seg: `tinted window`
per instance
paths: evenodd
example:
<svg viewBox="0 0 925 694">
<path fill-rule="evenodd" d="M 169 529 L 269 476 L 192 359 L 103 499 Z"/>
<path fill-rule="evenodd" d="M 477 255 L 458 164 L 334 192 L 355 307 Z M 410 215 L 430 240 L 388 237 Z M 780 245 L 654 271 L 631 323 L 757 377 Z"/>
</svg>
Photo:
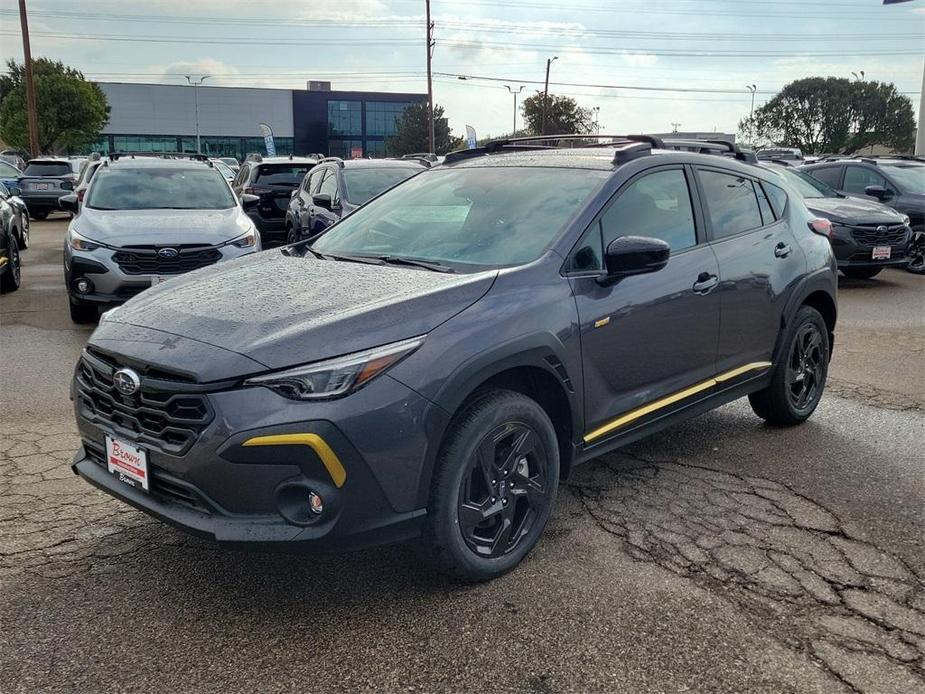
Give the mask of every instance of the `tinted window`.
<svg viewBox="0 0 925 694">
<path fill-rule="evenodd" d="M 391 169 L 377 168 L 344 169 L 345 192 L 345 196 L 352 204 L 361 205 L 385 190 L 408 178 L 420 170 L 407 167 Z"/>
<path fill-rule="evenodd" d="M 5 162 L 0 161 L 0 176 L 14 178 L 18 176 L 20 172 L 13 166 Z"/>
<path fill-rule="evenodd" d="M 111 168 L 100 174 L 89 189 L 86 201 L 87 206 L 94 209 L 123 210 L 156 209 L 227 209 L 235 206 L 235 200 L 223 177 L 217 170 L 209 168 L 195 169 L 174 168 L 157 169 L 144 167 L 135 169 Z"/>
<path fill-rule="evenodd" d="M 769 202 L 760 184 L 753 182 L 753 184 L 758 201 L 761 214 L 764 225 L 772 224 L 775 220 L 775 217 L 773 213 Z"/>
<path fill-rule="evenodd" d="M 775 185 L 766 182 L 762 182 L 762 186 L 769 197 L 773 208 L 778 219 L 783 216 L 787 203 L 788 197 L 787 193 L 781 188 Z"/>
<path fill-rule="evenodd" d="M 815 178 L 833 188 L 838 188 L 839 184 L 841 166 L 833 166 L 829 167 L 814 168 L 806 172 Z"/>
<path fill-rule="evenodd" d="M 802 198 L 807 199 L 830 197 L 837 197 L 835 190 L 825 183 L 803 172 L 784 167 L 775 167 L 774 171 L 780 175 Z"/>
<path fill-rule="evenodd" d="M 890 191 L 891 187 L 884 177 L 875 171 L 861 166 L 852 166 L 848 165 L 846 169 L 843 189 L 847 192 L 865 194 L 866 187 L 871 186 L 881 186 Z"/>
<path fill-rule="evenodd" d="M 522 264 L 537 259 L 611 173 L 602 171 L 531 167 L 499 166 L 472 168 L 433 169 L 410 179 L 382 195 L 342 220 L 312 245 L 318 251 L 337 254 L 390 255 L 442 262 L 461 269 L 466 266 L 491 267 Z"/>
<path fill-rule="evenodd" d="M 325 194 L 330 196 L 333 202 L 337 197 L 337 179 L 336 172 L 328 168 L 327 173 L 320 186 L 318 192 L 320 194 Z"/>
<path fill-rule="evenodd" d="M 596 221 L 585 233 L 573 252 L 569 262 L 569 269 L 576 272 L 599 271 L 603 270 L 603 261 L 601 227 L 600 221 Z"/>
<path fill-rule="evenodd" d="M 309 174 L 305 181 L 303 188 L 307 194 L 311 194 L 316 190 L 319 183 L 324 174 L 327 169 L 318 169 L 316 168 Z"/>
<path fill-rule="evenodd" d="M 750 179 L 735 175 L 701 170 L 700 177 L 712 224 L 714 236 L 717 240 L 763 226 L 758 200 L 754 188 Z"/>
<path fill-rule="evenodd" d="M 668 242 L 672 251 L 678 251 L 696 245 L 696 234 L 689 190 L 683 170 L 667 170 L 646 175 L 630 184 L 604 213 L 601 220 L 604 247 L 619 236 L 640 236 L 657 238 Z"/>
<path fill-rule="evenodd" d="M 299 185 L 305 176 L 312 167 L 311 165 L 275 164 L 263 164 L 257 167 L 257 174 L 254 182 L 257 184 L 268 185 L 275 185 L 295 187 Z"/>
<path fill-rule="evenodd" d="M 68 175 L 72 173 L 70 162 L 29 162 L 24 170 L 24 174 L 28 176 L 61 176 Z"/>
</svg>

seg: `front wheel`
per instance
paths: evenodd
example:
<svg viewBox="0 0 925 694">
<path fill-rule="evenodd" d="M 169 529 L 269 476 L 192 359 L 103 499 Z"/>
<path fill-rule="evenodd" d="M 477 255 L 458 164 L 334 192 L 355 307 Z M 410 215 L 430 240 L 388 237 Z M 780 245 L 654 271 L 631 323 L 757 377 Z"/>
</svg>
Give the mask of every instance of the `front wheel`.
<svg viewBox="0 0 925 694">
<path fill-rule="evenodd" d="M 784 349 L 773 372 L 770 384 L 764 389 L 749 395 L 749 400 L 755 414 L 772 424 L 786 426 L 800 424 L 810 417 L 821 399 L 827 377 L 830 349 L 828 329 L 821 315 L 812 307 L 802 306 L 797 313 L 784 338 Z"/>
<path fill-rule="evenodd" d="M 10 233 L 7 254 L 7 262 L 0 278 L 0 292 L 5 293 L 13 292 L 19 289 L 21 282 L 21 260 L 17 238 L 15 234 Z"/>
<path fill-rule="evenodd" d="M 925 231 L 915 231 L 908 249 L 909 263 L 906 269 L 910 272 L 916 274 L 925 274 Z"/>
<path fill-rule="evenodd" d="M 451 425 L 437 461 L 423 540 L 426 557 L 439 569 L 457 579 L 473 582 L 493 579 L 513 569 L 536 544 L 552 511 L 559 481 L 559 452 L 555 429 L 547 414 L 539 404 L 523 394 L 505 390 L 484 391 L 469 402 Z"/>
<path fill-rule="evenodd" d="M 846 277 L 854 279 L 870 279 L 879 274 L 882 270 L 882 268 L 876 267 L 871 267 L 867 268 L 843 268 L 842 271 Z"/>
</svg>

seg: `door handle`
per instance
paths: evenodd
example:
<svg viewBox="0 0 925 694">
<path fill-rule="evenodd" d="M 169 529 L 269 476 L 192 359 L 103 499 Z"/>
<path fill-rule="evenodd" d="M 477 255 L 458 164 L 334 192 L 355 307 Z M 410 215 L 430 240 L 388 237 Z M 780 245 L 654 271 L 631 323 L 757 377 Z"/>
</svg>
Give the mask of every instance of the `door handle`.
<svg viewBox="0 0 925 694">
<path fill-rule="evenodd" d="M 791 247 L 782 242 L 777 244 L 774 251 L 775 256 L 779 258 L 786 258 L 791 252 Z"/>
<path fill-rule="evenodd" d="M 712 289 L 718 285 L 719 281 L 717 276 L 704 272 L 698 276 L 697 282 L 693 284 L 692 288 L 695 293 L 702 294 L 708 294 Z"/>
</svg>

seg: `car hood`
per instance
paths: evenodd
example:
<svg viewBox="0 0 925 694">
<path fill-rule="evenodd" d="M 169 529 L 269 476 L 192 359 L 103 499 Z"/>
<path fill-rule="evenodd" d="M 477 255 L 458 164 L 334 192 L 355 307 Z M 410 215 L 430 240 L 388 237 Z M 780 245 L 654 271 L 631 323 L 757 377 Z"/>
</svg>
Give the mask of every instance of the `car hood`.
<svg viewBox="0 0 925 694">
<path fill-rule="evenodd" d="M 810 198 L 804 200 L 807 208 L 814 212 L 832 220 L 853 224 L 877 223 L 882 224 L 894 224 L 902 222 L 902 216 L 891 208 L 878 202 L 856 198 L 849 197 L 847 198 Z"/>
<path fill-rule="evenodd" d="M 216 210 L 100 210 L 84 207 L 72 223 L 72 229 L 85 238 L 115 246 L 150 245 L 213 244 L 239 236 L 251 228 L 252 224 L 238 207 Z"/>
<path fill-rule="evenodd" d="M 498 272 L 494 271 L 459 275 L 431 272 L 426 270 L 299 257 L 278 249 L 241 258 L 181 276 L 147 291 L 108 314 L 102 326 L 120 324 L 161 330 L 238 353 L 273 369 L 282 368 L 358 351 L 427 333 L 477 301 L 487 292 Z"/>
</svg>

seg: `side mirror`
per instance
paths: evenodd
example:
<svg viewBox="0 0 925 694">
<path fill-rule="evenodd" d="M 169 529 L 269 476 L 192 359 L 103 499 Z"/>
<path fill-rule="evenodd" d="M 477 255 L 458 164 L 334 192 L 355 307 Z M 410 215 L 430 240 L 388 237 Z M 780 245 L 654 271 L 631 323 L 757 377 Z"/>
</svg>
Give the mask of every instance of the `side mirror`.
<svg viewBox="0 0 925 694">
<path fill-rule="evenodd" d="M 615 239 L 608 244 L 605 253 L 606 274 L 602 279 L 602 283 L 609 283 L 628 276 L 644 274 L 655 272 L 665 267 L 670 257 L 670 245 L 662 240 L 648 237 L 630 236 L 623 236 Z"/>
<path fill-rule="evenodd" d="M 247 210 L 252 209 L 257 206 L 260 200 L 260 197 L 256 195 L 245 193 L 240 196 L 241 204 L 243 209 Z"/>
<path fill-rule="evenodd" d="M 318 206 L 328 210 L 332 210 L 332 197 L 328 194 L 317 193 L 312 196 L 313 203 Z"/>
<path fill-rule="evenodd" d="M 891 193 L 885 188 L 879 185 L 870 185 L 865 188 L 865 194 L 872 197 L 882 200 L 888 199 L 892 197 Z"/>
<path fill-rule="evenodd" d="M 60 209 L 76 214 L 79 210 L 79 200 L 77 195 L 72 193 L 62 196 L 58 198 L 58 205 Z"/>
<path fill-rule="evenodd" d="M 21 197 L 22 191 L 19 186 L 9 186 L 8 190 L 11 196 L 16 197 Z"/>
</svg>

